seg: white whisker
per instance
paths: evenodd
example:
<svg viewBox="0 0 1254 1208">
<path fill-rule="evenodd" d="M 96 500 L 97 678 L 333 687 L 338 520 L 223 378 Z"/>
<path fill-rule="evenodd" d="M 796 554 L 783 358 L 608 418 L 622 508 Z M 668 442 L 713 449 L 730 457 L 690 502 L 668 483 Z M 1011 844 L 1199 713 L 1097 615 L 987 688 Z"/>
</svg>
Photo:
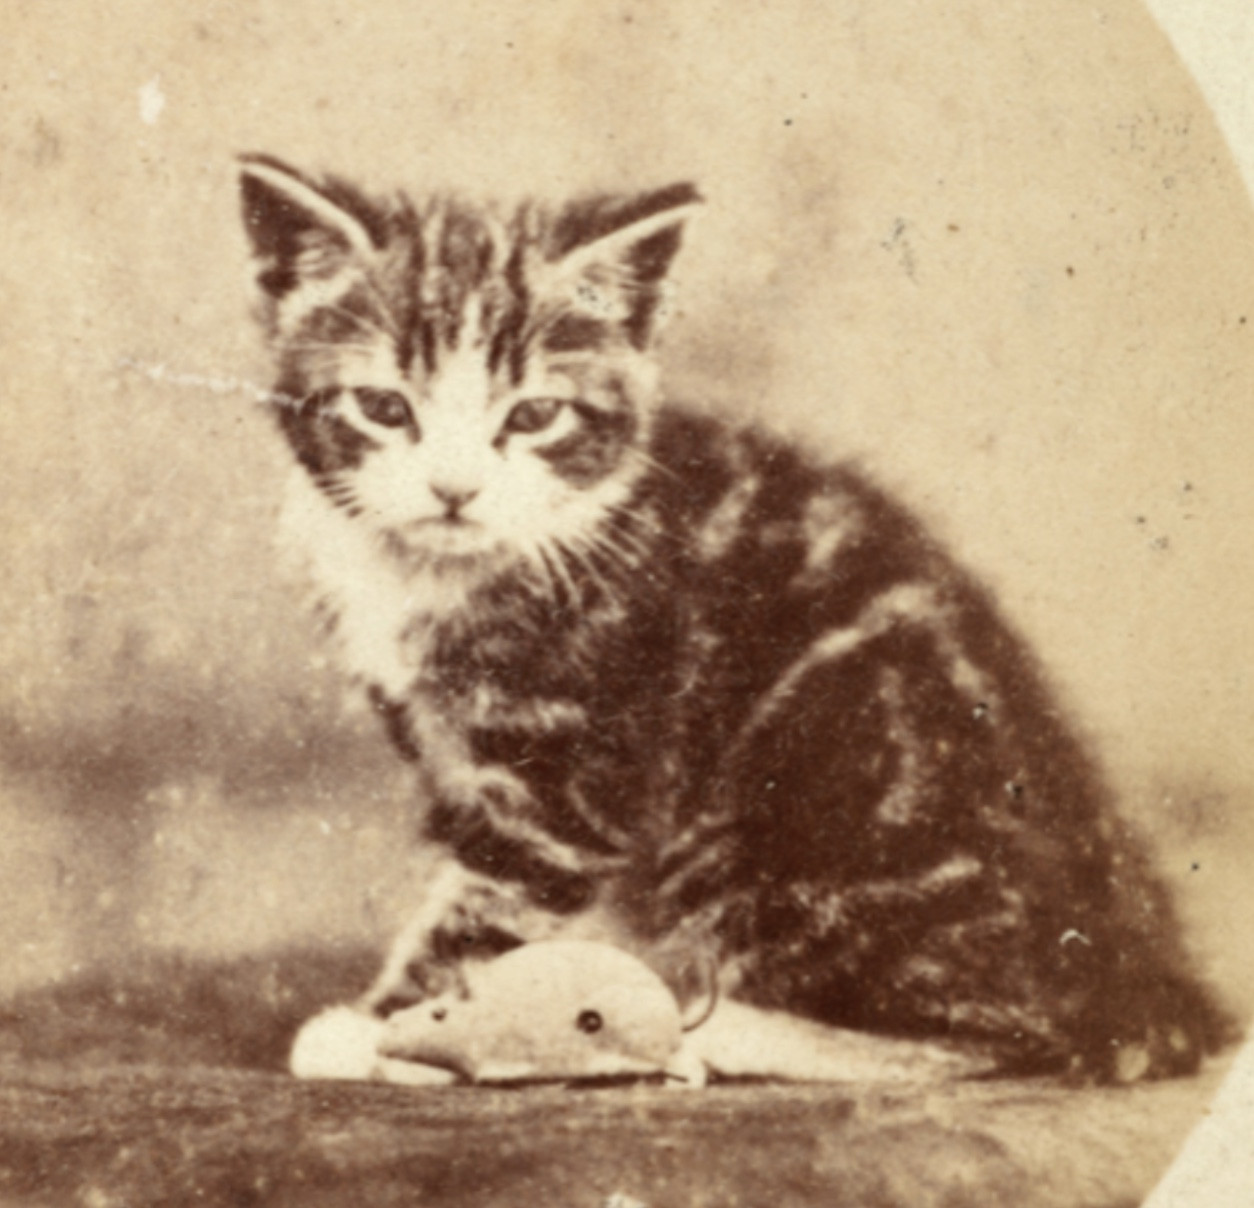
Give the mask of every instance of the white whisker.
<svg viewBox="0 0 1254 1208">
<path fill-rule="evenodd" d="M 628 561 L 633 567 L 650 561 L 654 556 L 654 551 L 644 540 L 625 530 L 618 528 L 602 528 L 596 534 L 597 539 L 608 548 L 613 548 L 617 555 Z"/>
<path fill-rule="evenodd" d="M 543 552 L 537 548 L 531 562 L 538 581 L 538 585 L 543 591 L 548 601 L 554 609 L 560 609 L 563 605 L 563 593 L 550 562 Z"/>
<path fill-rule="evenodd" d="M 560 586 L 566 592 L 571 606 L 577 608 L 581 603 L 581 594 L 562 556 L 563 551 L 560 543 L 555 543 L 557 548 L 551 553 L 542 546 L 537 547 L 549 571 L 555 590 Z"/>
<path fill-rule="evenodd" d="M 598 554 L 613 568 L 631 573 L 638 568 L 642 560 L 636 552 L 613 541 L 606 533 L 594 533 L 587 539 L 587 546 L 590 552 Z"/>
<path fill-rule="evenodd" d="M 672 534 L 668 533 L 653 516 L 649 515 L 620 504 L 610 506 L 609 511 L 617 523 L 616 531 L 624 535 L 630 535 L 645 545 L 651 553 L 650 539 L 666 538 L 673 539 Z M 642 530 L 642 533 L 633 531 L 633 529 Z"/>
<path fill-rule="evenodd" d="M 631 456 L 644 463 L 648 468 L 656 470 L 676 481 L 681 481 L 681 476 L 674 470 L 657 459 L 642 448 L 634 447 L 629 450 Z"/>
<path fill-rule="evenodd" d="M 524 561 L 537 586 L 555 607 L 560 606 L 561 602 L 557 583 L 544 551 L 537 541 L 521 548 Z"/>
<path fill-rule="evenodd" d="M 595 584 L 607 601 L 614 603 L 619 602 L 619 594 L 613 585 L 593 560 L 591 552 L 582 540 L 568 538 L 566 542 L 557 542 L 557 547 L 565 553 Z"/>
</svg>

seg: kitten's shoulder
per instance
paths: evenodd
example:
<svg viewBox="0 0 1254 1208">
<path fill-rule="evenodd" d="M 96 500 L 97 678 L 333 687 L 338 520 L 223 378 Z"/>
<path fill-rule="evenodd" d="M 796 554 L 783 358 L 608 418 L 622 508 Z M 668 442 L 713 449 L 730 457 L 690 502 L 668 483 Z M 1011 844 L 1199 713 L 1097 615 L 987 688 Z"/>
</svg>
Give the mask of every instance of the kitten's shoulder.
<svg viewBox="0 0 1254 1208">
<path fill-rule="evenodd" d="M 947 578 L 955 569 L 937 541 L 910 510 L 882 488 L 859 465 L 757 425 L 741 423 L 679 405 L 669 405 L 660 412 L 654 431 L 652 455 L 664 470 L 670 509 L 682 518 L 703 561 L 716 562 L 734 553 L 743 555 L 751 546 L 761 554 L 802 560 L 805 565 L 793 586 L 820 585 L 836 561 L 872 559 L 878 579 Z"/>
</svg>

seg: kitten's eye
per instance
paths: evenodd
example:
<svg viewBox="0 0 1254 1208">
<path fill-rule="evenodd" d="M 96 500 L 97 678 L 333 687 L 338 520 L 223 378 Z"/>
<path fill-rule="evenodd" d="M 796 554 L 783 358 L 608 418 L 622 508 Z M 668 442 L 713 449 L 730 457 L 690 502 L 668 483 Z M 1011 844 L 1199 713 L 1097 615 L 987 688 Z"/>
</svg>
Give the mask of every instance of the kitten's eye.
<svg viewBox="0 0 1254 1208">
<path fill-rule="evenodd" d="M 358 388 L 354 392 L 360 410 L 367 420 L 385 427 L 402 427 L 413 421 L 412 413 L 408 402 L 404 396 L 397 391 L 369 388 Z"/>
<path fill-rule="evenodd" d="M 576 1025 L 579 1030 L 588 1034 L 592 1034 L 601 1030 L 603 1026 L 603 1019 L 600 1013 L 594 1010 L 585 1010 L 580 1012 L 576 1020 Z"/>
<path fill-rule="evenodd" d="M 529 434 L 539 432 L 549 427 L 560 413 L 565 404 L 565 400 L 557 398 L 535 398 L 521 401 L 512 408 L 503 425 L 504 431 L 510 433 Z"/>
</svg>

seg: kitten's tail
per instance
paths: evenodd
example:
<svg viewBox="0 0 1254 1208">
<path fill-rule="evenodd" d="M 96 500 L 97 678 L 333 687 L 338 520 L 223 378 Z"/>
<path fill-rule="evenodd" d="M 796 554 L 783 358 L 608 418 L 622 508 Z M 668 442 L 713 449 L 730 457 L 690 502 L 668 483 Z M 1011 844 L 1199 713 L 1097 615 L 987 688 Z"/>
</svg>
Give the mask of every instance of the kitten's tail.
<svg viewBox="0 0 1254 1208">
<path fill-rule="evenodd" d="M 690 1013 L 692 1004 L 685 1009 L 685 1016 L 682 1022 L 682 1030 L 686 1033 L 694 1031 L 708 1021 L 718 1006 L 720 996 L 718 976 L 718 963 L 712 955 L 705 953 L 702 960 L 704 1007 L 698 1011 Z"/>
</svg>

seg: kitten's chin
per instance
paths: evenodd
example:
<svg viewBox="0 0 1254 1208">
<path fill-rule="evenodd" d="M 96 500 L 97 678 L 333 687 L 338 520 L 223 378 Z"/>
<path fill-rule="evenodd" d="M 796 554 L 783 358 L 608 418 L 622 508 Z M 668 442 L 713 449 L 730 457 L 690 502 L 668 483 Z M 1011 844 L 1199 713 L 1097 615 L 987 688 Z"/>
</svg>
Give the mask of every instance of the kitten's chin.
<svg viewBox="0 0 1254 1208">
<path fill-rule="evenodd" d="M 385 547 L 390 554 L 412 571 L 425 570 L 458 575 L 470 579 L 486 576 L 499 570 L 509 559 L 507 547 L 498 539 L 493 537 L 482 525 L 472 521 L 450 521 L 441 519 L 416 521 L 400 527 L 387 529 L 382 534 Z"/>
</svg>

